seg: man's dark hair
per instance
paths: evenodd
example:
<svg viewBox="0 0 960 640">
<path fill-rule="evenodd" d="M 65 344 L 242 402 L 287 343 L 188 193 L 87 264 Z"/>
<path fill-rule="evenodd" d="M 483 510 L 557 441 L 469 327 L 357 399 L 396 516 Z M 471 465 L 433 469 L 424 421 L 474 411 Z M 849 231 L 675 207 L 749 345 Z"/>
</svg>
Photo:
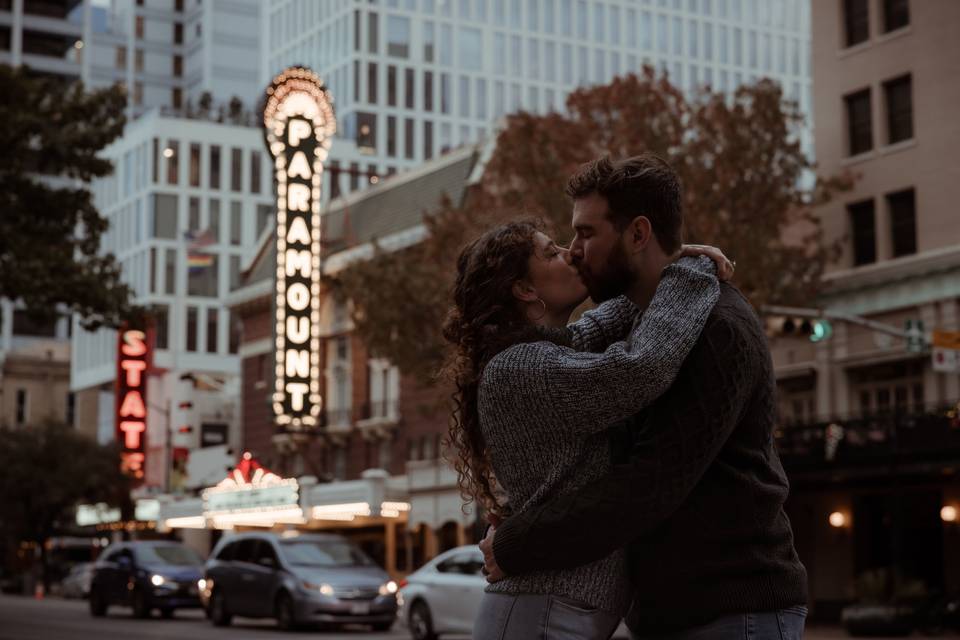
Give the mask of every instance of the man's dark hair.
<svg viewBox="0 0 960 640">
<path fill-rule="evenodd" d="M 594 193 L 606 198 L 609 208 L 608 217 L 617 230 L 622 232 L 635 217 L 644 216 L 649 219 L 654 233 L 664 251 L 668 254 L 680 249 L 682 221 L 681 188 L 678 176 L 667 162 L 655 154 L 647 152 L 629 158 L 615 161 L 606 156 L 597 159 L 581 166 L 569 180 L 566 187 L 566 194 L 574 200 L 586 197 Z"/>
</svg>

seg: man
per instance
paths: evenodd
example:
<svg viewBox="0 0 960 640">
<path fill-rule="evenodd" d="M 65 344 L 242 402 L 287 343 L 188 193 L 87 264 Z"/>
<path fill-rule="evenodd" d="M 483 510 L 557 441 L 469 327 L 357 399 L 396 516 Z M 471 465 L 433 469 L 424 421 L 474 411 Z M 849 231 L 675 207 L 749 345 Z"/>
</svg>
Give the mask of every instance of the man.
<svg viewBox="0 0 960 640">
<path fill-rule="evenodd" d="M 789 486 L 774 446 L 775 384 L 764 332 L 750 305 L 734 287 L 722 283 L 720 298 L 673 386 L 647 410 L 610 429 L 613 468 L 604 478 L 519 513 L 489 531 L 482 544 L 490 580 L 537 570 L 570 568 L 602 558 L 625 546 L 634 594 L 626 621 L 635 638 L 800 638 L 806 614 L 806 573 L 795 552 L 791 527 L 783 508 Z M 616 162 L 603 158 L 583 166 L 569 181 L 566 192 L 574 200 L 573 225 L 576 235 L 569 252 L 596 303 L 623 293 L 643 310 L 652 298 L 663 270 L 680 247 L 682 221 L 680 184 L 671 166 L 651 153 Z M 632 203 L 647 202 L 647 210 L 637 211 Z"/>
</svg>

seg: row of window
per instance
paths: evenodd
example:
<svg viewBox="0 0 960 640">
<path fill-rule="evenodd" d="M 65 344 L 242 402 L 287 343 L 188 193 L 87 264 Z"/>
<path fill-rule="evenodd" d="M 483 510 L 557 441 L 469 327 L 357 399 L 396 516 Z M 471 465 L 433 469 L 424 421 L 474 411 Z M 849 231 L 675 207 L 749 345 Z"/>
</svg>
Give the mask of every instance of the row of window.
<svg viewBox="0 0 960 640">
<path fill-rule="evenodd" d="M 886 194 L 882 200 L 885 204 L 890 237 L 890 257 L 896 258 L 917 253 L 916 195 L 913 188 Z M 853 265 L 858 266 L 877 262 L 878 256 L 877 215 L 875 199 L 872 198 L 846 205 L 852 232 Z"/>
<path fill-rule="evenodd" d="M 870 8 L 875 0 L 843 0 L 844 46 L 852 47 L 870 40 Z M 883 33 L 888 33 L 908 26 L 910 22 L 909 0 L 881 0 L 876 5 L 880 10 L 882 19 L 881 28 Z"/>
<path fill-rule="evenodd" d="M 205 173 L 207 188 L 217 190 L 228 186 L 230 190 L 237 193 L 245 191 L 254 194 L 261 194 L 264 182 L 270 183 L 264 172 L 270 168 L 263 161 L 261 151 L 244 149 L 239 147 L 230 147 L 228 156 L 229 182 L 221 180 L 223 167 L 224 153 L 220 145 L 213 144 L 189 143 L 188 148 L 183 149 L 189 154 L 185 161 L 187 172 L 184 184 L 193 187 L 202 187 L 202 177 Z M 179 140 L 171 138 L 166 140 L 161 150 L 161 139 L 154 137 L 153 142 L 153 183 L 160 184 L 162 174 L 167 185 L 176 185 L 180 183 L 181 144 Z M 244 168 L 248 172 L 248 181 L 244 182 Z M 205 161 L 203 151 L 204 145 L 206 148 Z M 249 159 L 244 161 L 245 156 Z"/>
<path fill-rule="evenodd" d="M 28 425 L 32 419 L 30 408 L 30 394 L 28 389 L 18 388 L 15 392 L 15 409 L 14 422 L 15 426 L 20 427 Z M 68 392 L 66 396 L 64 419 L 66 426 L 73 426 L 75 421 L 76 399 L 74 393 Z M 43 402 L 51 402 L 49 391 L 43 394 Z"/>
<path fill-rule="evenodd" d="M 170 57 L 169 54 L 160 54 L 165 58 L 169 56 L 171 59 L 171 73 L 173 77 L 182 77 L 183 73 L 183 56 L 179 54 L 174 54 Z M 127 67 L 127 57 L 128 51 L 126 46 L 117 46 L 115 52 L 115 67 L 124 71 Z M 134 51 L 134 58 L 133 67 L 135 72 L 145 72 L 145 50 L 137 47 Z M 182 24 L 175 25 L 182 28 Z M 175 43 L 180 43 L 175 38 Z"/>
<path fill-rule="evenodd" d="M 883 92 L 886 130 L 886 144 L 893 144 L 913 138 L 912 76 L 908 74 L 883 82 L 882 87 Z M 848 155 L 853 156 L 870 151 L 874 146 L 872 96 L 872 89 L 869 87 L 844 96 L 848 134 Z"/>
<path fill-rule="evenodd" d="M 159 349 L 183 349 L 189 353 L 221 354 L 225 353 L 234 354 L 238 353 L 240 342 L 240 319 L 228 312 L 216 307 L 202 307 L 187 305 L 185 309 L 185 328 L 184 342 L 179 345 L 172 345 L 170 340 L 171 330 L 170 304 L 152 304 L 152 317 L 154 325 L 155 347 Z M 221 336 L 225 341 L 225 351 L 220 344 Z"/>
</svg>

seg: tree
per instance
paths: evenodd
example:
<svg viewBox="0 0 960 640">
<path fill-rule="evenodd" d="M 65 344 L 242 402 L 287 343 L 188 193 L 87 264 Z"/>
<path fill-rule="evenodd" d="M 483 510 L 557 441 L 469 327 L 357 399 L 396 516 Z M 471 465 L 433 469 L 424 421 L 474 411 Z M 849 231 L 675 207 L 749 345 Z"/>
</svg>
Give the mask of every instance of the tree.
<svg viewBox="0 0 960 640">
<path fill-rule="evenodd" d="M 119 453 L 115 447 L 102 445 L 62 424 L 49 423 L 44 425 L 3 432 L 4 445 L 0 450 L 0 529 L 6 542 L 16 544 L 24 540 L 37 544 L 41 551 L 41 566 L 47 587 L 45 541 L 67 528 L 76 504 L 104 502 L 130 512 L 130 478 L 120 471 Z"/>
<path fill-rule="evenodd" d="M 439 331 L 447 307 L 457 251 L 484 228 L 519 215 L 533 215 L 546 220 L 561 243 L 572 237 L 569 222 L 571 204 L 562 192 L 567 178 L 583 163 L 604 154 L 623 157 L 650 150 L 669 160 L 684 184 L 685 242 L 716 244 L 738 262 L 735 282 L 755 304 L 780 303 L 807 304 L 816 293 L 824 264 L 837 247 L 825 245 L 813 208 L 851 184 L 850 176 L 819 178 L 808 188 L 815 167 L 793 136 L 804 122 L 796 104 L 785 100 L 778 85 L 768 80 L 740 88 L 730 97 L 703 91 L 692 100 L 647 66 L 640 75 L 620 76 L 607 85 L 582 88 L 567 98 L 567 115 L 519 113 L 510 117 L 486 166 L 480 183 L 461 204 L 446 202 L 427 219 L 428 235 L 420 245 L 395 254 L 378 253 L 374 260 L 353 265 L 340 277 L 341 290 L 352 299 L 358 332 L 376 354 L 390 358 L 404 371 L 428 379 L 442 363 L 444 347 Z"/>
<path fill-rule="evenodd" d="M 112 163 L 96 155 L 124 131 L 126 94 L 119 86 L 87 93 L 79 83 L 65 87 L 53 79 L 31 76 L 26 70 L 0 65 L 0 209 L 0 296 L 21 300 L 34 320 L 48 321 L 65 308 L 79 314 L 90 329 L 105 323 L 115 326 L 132 314 L 131 290 L 120 281 L 120 268 L 113 255 L 100 255 L 100 238 L 109 225 L 95 207 L 85 182 L 111 174 Z"/>
</svg>

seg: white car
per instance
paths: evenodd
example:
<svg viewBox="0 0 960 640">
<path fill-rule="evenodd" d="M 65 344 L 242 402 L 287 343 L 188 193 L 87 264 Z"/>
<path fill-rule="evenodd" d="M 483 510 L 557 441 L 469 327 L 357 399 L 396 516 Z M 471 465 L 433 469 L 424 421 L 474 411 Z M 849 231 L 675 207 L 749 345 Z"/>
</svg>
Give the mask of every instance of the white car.
<svg viewBox="0 0 960 640">
<path fill-rule="evenodd" d="M 401 582 L 398 594 L 398 618 L 409 627 L 413 640 L 436 640 L 440 634 L 471 634 L 486 582 L 481 572 L 483 565 L 483 557 L 477 545 L 468 545 L 452 549 L 439 555 Z M 615 640 L 630 639 L 630 633 L 622 622 L 611 639 Z"/>
<path fill-rule="evenodd" d="M 440 634 L 471 634 L 486 582 L 481 572 L 483 565 L 483 556 L 476 544 L 454 548 L 439 555 L 401 582 L 398 595 L 399 617 L 408 627 L 414 640 L 435 640 Z"/>
</svg>

